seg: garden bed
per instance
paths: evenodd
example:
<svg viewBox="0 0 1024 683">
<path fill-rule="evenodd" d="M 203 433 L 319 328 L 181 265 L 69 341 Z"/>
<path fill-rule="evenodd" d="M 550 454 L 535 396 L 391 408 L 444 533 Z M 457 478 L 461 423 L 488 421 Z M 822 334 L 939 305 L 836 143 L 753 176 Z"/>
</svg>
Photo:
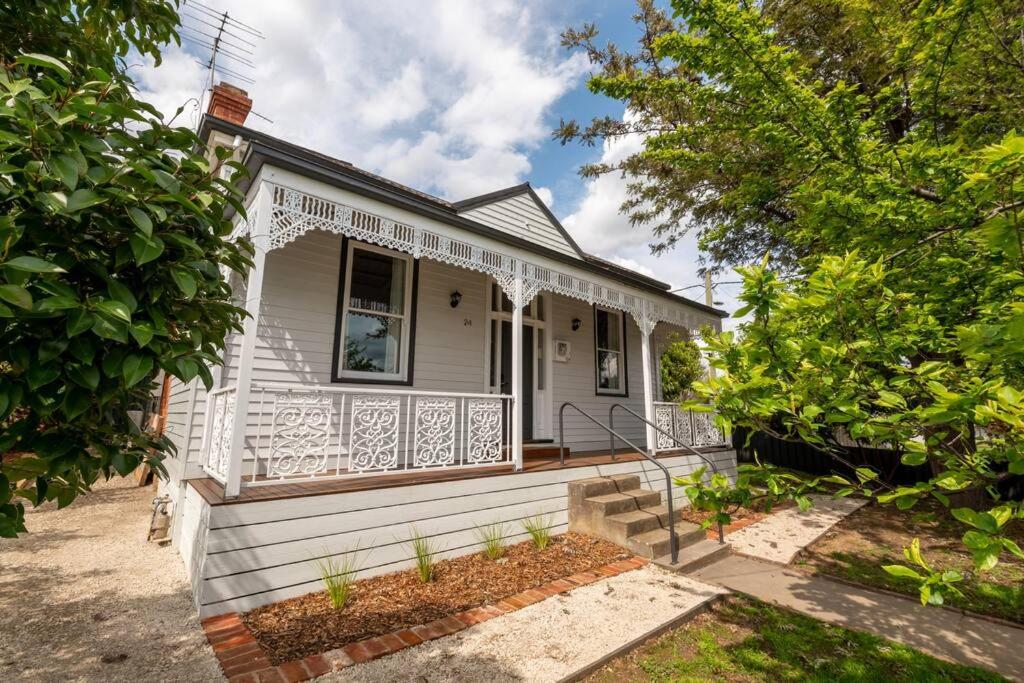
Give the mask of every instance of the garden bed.
<svg viewBox="0 0 1024 683">
<path fill-rule="evenodd" d="M 599 683 L 720 680 L 733 682 L 774 681 L 1002 681 L 1001 676 L 979 669 L 945 662 L 913 649 L 875 636 L 831 625 L 752 599 L 729 596 L 689 622 L 646 643 L 629 654 L 615 660 L 585 679 L 589 683 Z"/>
<path fill-rule="evenodd" d="M 539 550 L 529 541 L 510 546 L 501 560 L 489 560 L 479 553 L 441 561 L 436 564 L 433 581 L 423 583 L 414 569 L 354 581 L 348 603 L 340 611 L 333 608 L 325 592 L 312 593 L 256 609 L 242 615 L 242 619 L 274 664 L 301 658 L 443 618 L 479 606 L 486 605 L 537 586 L 630 557 L 622 548 L 608 542 L 573 533 L 553 537 L 547 549 Z"/>
<path fill-rule="evenodd" d="M 892 576 L 881 568 L 887 564 L 907 564 L 901 550 L 916 537 L 920 538 L 922 554 L 937 570 L 957 569 L 967 576 L 958 586 L 965 596 L 950 599 L 951 606 L 1024 624 L 1024 563 L 1005 552 L 994 570 L 977 575 L 969 552 L 960 541 L 966 527 L 944 514 L 945 509 L 937 503 L 925 501 L 909 511 L 901 511 L 892 506 L 866 505 L 844 519 L 817 541 L 800 552 L 793 562 L 809 569 L 866 586 L 885 589 L 917 597 L 917 587 L 913 582 Z M 1024 523 L 1010 522 L 1007 527 L 1010 537 L 1024 545 Z M 922 513 L 936 515 L 936 519 L 922 519 Z"/>
<path fill-rule="evenodd" d="M 765 512 L 762 504 L 756 504 L 751 508 L 741 507 L 735 512 L 731 514 L 732 522 L 725 527 L 725 533 L 729 534 L 759 521 L 779 511 L 793 506 L 792 502 L 787 501 L 773 507 L 771 512 Z M 688 506 L 682 509 L 682 517 L 684 521 L 700 525 L 715 513 L 698 509 Z M 717 540 L 717 526 L 713 525 L 708 528 L 708 536 Z"/>
</svg>

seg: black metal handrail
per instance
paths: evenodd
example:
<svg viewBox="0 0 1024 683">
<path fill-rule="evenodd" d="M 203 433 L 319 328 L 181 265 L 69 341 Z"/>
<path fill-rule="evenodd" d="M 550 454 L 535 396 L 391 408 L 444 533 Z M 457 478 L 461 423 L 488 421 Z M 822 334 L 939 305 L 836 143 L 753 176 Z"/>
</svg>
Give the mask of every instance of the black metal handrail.
<svg viewBox="0 0 1024 683">
<path fill-rule="evenodd" d="M 658 461 L 651 455 L 621 435 L 617 433 L 609 426 L 602 423 L 591 415 L 571 402 L 566 402 L 561 405 L 559 412 L 559 439 L 560 447 L 559 451 L 560 463 L 564 467 L 565 446 L 564 441 L 564 411 L 566 407 L 570 407 L 630 447 L 662 470 L 665 476 L 670 540 L 670 552 L 672 564 L 676 564 L 678 560 L 678 540 L 675 528 L 675 524 L 672 491 L 672 480 L 671 475 L 667 467 Z"/>
<path fill-rule="evenodd" d="M 714 462 L 689 445 L 684 443 L 680 439 L 621 403 L 613 403 L 609 409 L 609 434 L 612 457 L 614 460 L 615 454 L 614 409 L 620 408 L 671 439 L 677 444 L 702 460 L 710 466 L 713 474 L 718 474 L 718 468 Z M 724 543 L 724 529 L 722 523 L 718 521 L 717 528 L 720 545 Z"/>
</svg>

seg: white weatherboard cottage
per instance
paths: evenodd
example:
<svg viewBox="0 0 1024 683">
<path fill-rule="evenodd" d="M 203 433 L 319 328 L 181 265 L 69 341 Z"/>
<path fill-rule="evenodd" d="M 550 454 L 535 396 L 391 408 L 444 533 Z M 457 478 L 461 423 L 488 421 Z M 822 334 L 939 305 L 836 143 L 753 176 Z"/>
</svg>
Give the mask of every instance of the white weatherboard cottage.
<svg viewBox="0 0 1024 683">
<path fill-rule="evenodd" d="M 707 413 L 686 413 L 659 399 L 657 360 L 666 341 L 708 324 L 718 329 L 723 313 L 669 293 L 667 285 L 583 253 L 528 184 L 452 204 L 243 126 L 251 102 L 238 89 L 217 85 L 200 133 L 213 146 L 230 146 L 252 173 L 247 188 L 248 219 L 237 224 L 255 243 L 255 264 L 245 285 L 235 281 L 238 297 L 252 316 L 229 343 L 224 366 L 215 373 L 217 387 L 207 393 L 201 383 L 171 384 L 166 432 L 179 448 L 163 491 L 174 499 L 172 537 L 188 567 L 201 616 L 248 609 L 320 588 L 314 559 L 358 549 L 363 576 L 406 568 L 412 553 L 405 544 L 411 524 L 451 556 L 474 551 L 476 526 L 501 520 L 512 542 L 524 536 L 518 520 L 546 513 L 555 533 L 567 529 L 566 482 L 600 475 L 634 473 L 664 489 L 663 472 L 638 452 L 646 449 L 679 476 L 703 463 L 679 445 L 693 446 L 728 473 L 735 459 Z M 613 443 L 607 427 L 614 406 L 614 430 L 627 440 Z"/>
</svg>

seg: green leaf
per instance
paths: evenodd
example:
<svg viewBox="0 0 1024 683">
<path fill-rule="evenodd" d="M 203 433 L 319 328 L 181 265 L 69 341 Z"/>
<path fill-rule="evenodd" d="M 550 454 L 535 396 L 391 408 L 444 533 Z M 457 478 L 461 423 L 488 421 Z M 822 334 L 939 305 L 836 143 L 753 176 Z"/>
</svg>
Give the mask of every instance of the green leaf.
<svg viewBox="0 0 1024 683">
<path fill-rule="evenodd" d="M 62 273 L 67 271 L 57 265 L 36 257 L 28 256 L 20 256 L 0 264 L 1 266 L 19 271 L 33 273 Z"/>
<path fill-rule="evenodd" d="M 188 300 L 193 298 L 197 290 L 197 283 L 195 277 L 186 268 L 176 267 L 171 270 L 172 277 L 179 288 Z"/>
<path fill-rule="evenodd" d="M 106 201 L 105 197 L 92 190 L 83 188 L 75 191 L 68 197 L 66 209 L 70 212 L 76 212 L 101 203 Z"/>
<path fill-rule="evenodd" d="M 859 481 L 863 483 L 877 479 L 878 475 L 875 471 L 864 467 L 859 467 L 855 469 L 855 473 Z"/>
<path fill-rule="evenodd" d="M 95 321 L 95 316 L 83 309 L 77 309 L 68 313 L 66 327 L 68 336 L 73 337 L 82 333 L 90 329 L 93 325 Z"/>
<path fill-rule="evenodd" d="M 69 344 L 69 340 L 65 338 L 56 338 L 44 341 L 40 344 L 39 353 L 39 359 L 41 363 L 45 363 L 57 357 L 62 354 Z"/>
<path fill-rule="evenodd" d="M 33 306 L 33 299 L 31 294 L 26 288 L 11 284 L 0 285 L 0 298 L 23 309 L 31 310 Z"/>
<path fill-rule="evenodd" d="M 924 579 L 924 577 L 914 570 L 908 567 L 901 565 L 885 565 L 881 568 L 891 575 L 901 578 L 906 578 L 920 581 Z"/>
<path fill-rule="evenodd" d="M 122 374 L 124 378 L 126 386 L 130 387 L 135 385 L 148 375 L 153 367 L 153 358 L 150 356 L 144 356 L 136 354 L 128 354 L 124 359 L 122 367 Z"/>
<path fill-rule="evenodd" d="M 153 224 L 147 213 L 138 207 L 130 207 L 128 211 L 130 218 L 143 235 L 144 234 L 148 239 L 152 234 Z"/>
<path fill-rule="evenodd" d="M 94 390 L 98 388 L 100 379 L 100 373 L 98 368 L 91 366 L 75 366 L 69 369 L 68 373 L 72 380 L 87 389 Z"/>
<path fill-rule="evenodd" d="M 72 420 L 86 412 L 93 403 L 93 398 L 90 392 L 76 388 L 72 388 L 68 392 L 61 408 L 69 420 Z"/>
<path fill-rule="evenodd" d="M 70 190 L 74 190 L 77 185 L 78 179 L 78 167 L 76 162 L 70 155 L 64 154 L 60 154 L 50 159 L 49 164 L 51 168 L 60 178 L 62 183 Z"/>
<path fill-rule="evenodd" d="M 110 300 L 103 300 L 95 304 L 95 308 L 102 314 L 121 321 L 131 323 L 131 313 L 127 306 L 120 301 Z"/>
<path fill-rule="evenodd" d="M 143 265 L 159 257 L 162 253 L 164 249 L 164 244 L 157 236 L 147 237 L 139 233 L 135 233 L 129 239 L 129 243 L 135 260 L 138 265 Z"/>
<path fill-rule="evenodd" d="M 35 53 L 25 53 L 16 58 L 16 62 L 20 64 L 41 67 L 48 70 L 55 71 L 65 80 L 69 79 L 71 75 L 70 69 L 60 60 L 45 54 Z"/>
<path fill-rule="evenodd" d="M 33 364 L 26 372 L 26 377 L 30 389 L 34 390 L 46 385 L 56 380 L 60 375 L 60 368 L 56 365 Z"/>
<path fill-rule="evenodd" d="M 988 571 L 995 567 L 999 561 L 999 556 L 1002 549 L 1002 544 L 997 542 L 983 548 L 972 551 L 972 556 L 976 568 L 980 571 Z"/>
<path fill-rule="evenodd" d="M 52 312 L 60 310 L 65 310 L 77 308 L 80 304 L 75 298 L 68 296 L 53 296 L 39 301 L 37 305 L 37 310 L 41 312 Z"/>
<path fill-rule="evenodd" d="M 139 346 L 144 347 L 151 341 L 154 335 L 154 331 L 152 326 L 149 322 L 143 321 L 133 325 L 129 328 L 129 332 Z"/>
<path fill-rule="evenodd" d="M 123 284 L 115 280 L 108 281 L 108 291 L 112 298 L 124 304 L 127 308 L 129 313 L 133 313 L 137 307 L 137 301 L 131 290 Z"/>
</svg>

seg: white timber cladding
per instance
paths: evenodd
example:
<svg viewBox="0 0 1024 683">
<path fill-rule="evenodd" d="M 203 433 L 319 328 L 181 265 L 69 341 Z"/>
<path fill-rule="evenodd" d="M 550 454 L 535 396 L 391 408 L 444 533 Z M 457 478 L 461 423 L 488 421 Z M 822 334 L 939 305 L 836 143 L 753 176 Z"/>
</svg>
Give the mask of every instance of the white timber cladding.
<svg viewBox="0 0 1024 683">
<path fill-rule="evenodd" d="M 493 277 L 510 297 L 517 277 L 524 279 L 523 301 L 530 301 L 540 290 L 560 294 L 628 312 L 648 333 L 657 322 L 666 322 L 689 328 L 697 328 L 703 317 L 697 310 L 670 298 L 636 289 L 612 278 L 575 268 L 568 264 L 435 220 L 283 170 L 263 167 L 260 195 L 265 189 L 270 198 L 269 249 L 279 248 L 311 230 L 318 229 L 333 232 L 414 255 L 485 273 Z"/>
<path fill-rule="evenodd" d="M 463 211 L 460 215 L 515 236 L 579 259 L 577 252 L 557 227 L 537 204 L 528 192 Z"/>
<path fill-rule="evenodd" d="M 547 515 L 553 534 L 567 531 L 567 481 L 611 474 L 640 474 L 643 487 L 653 490 L 664 490 L 663 472 L 644 460 L 595 466 L 523 473 L 378 490 L 209 507 L 201 504 L 190 516 L 208 514 L 208 532 L 190 537 L 189 556 L 193 568 L 202 568 L 191 576 L 202 618 L 230 611 L 243 611 L 322 588 L 314 559 L 329 554 L 337 556 L 355 553 L 362 578 L 410 567 L 413 556 L 407 542 L 411 524 L 441 548 L 439 558 L 468 554 L 477 550 L 476 526 L 501 521 L 508 543 L 526 539 L 521 520 L 540 514 Z M 688 474 L 701 462 L 695 457 L 681 456 L 661 460 L 675 477 Z M 708 454 L 728 476 L 734 475 L 735 453 L 725 450 Z M 203 562 L 196 562 L 196 553 L 205 551 Z M 677 502 L 686 504 L 677 490 Z"/>
<path fill-rule="evenodd" d="M 300 233 L 267 253 L 252 376 L 254 383 L 330 384 L 333 354 L 342 243 L 340 234 L 305 228 Z M 489 274 L 421 257 L 417 282 L 413 377 L 412 390 L 479 393 L 486 377 Z M 546 429 L 535 436 L 558 439 L 558 407 L 567 400 L 603 419 L 611 402 L 621 402 L 643 415 L 643 394 L 640 329 L 633 314 L 625 315 L 626 339 L 626 379 L 629 396 L 596 396 L 592 306 L 587 301 L 561 294 L 546 294 L 548 318 L 545 335 L 546 357 L 550 358 L 553 340 L 569 340 L 573 349 L 569 363 L 550 363 L 551 372 Z M 362 210 L 393 214 L 398 219 L 423 222 L 433 232 L 461 238 L 465 232 L 320 183 L 314 189 Z M 198 465 L 205 413 L 205 392 L 200 384 L 197 391 L 190 439 L 183 432 L 185 416 L 176 417 L 174 438 L 192 465 Z M 586 419 L 566 412 L 566 444 L 576 452 L 608 448 L 606 434 Z M 682 333 L 706 323 L 718 327 L 718 318 L 695 308 L 681 311 L 687 325 L 660 323 L 654 330 L 655 350 L 670 331 Z M 227 341 L 226 364 L 216 386 L 232 386 L 237 380 L 240 335 L 232 335 Z M 253 458 L 251 446 L 258 427 L 258 406 L 250 404 L 244 460 Z M 294 174 L 264 167 L 261 178 L 294 184 L 315 182 Z M 624 434 L 644 445 L 644 431 L 629 423 Z M 499 243 L 487 245 L 520 258 L 533 255 Z M 458 290 L 463 298 L 457 309 L 450 306 L 450 295 Z M 581 330 L 570 330 L 574 317 L 582 320 Z M 251 470 L 243 465 L 243 477 Z"/>
</svg>

